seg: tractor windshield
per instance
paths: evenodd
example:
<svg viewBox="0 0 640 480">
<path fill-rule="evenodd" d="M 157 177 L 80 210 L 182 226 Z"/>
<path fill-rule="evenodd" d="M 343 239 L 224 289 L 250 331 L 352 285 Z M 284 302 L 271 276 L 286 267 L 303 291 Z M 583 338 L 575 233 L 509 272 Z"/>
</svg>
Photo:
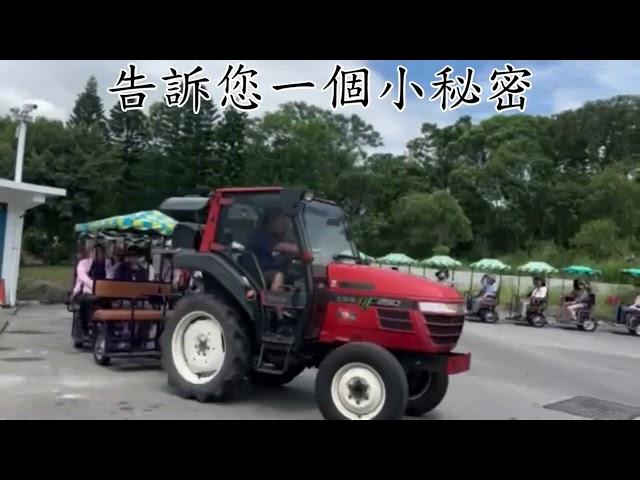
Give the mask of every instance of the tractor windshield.
<svg viewBox="0 0 640 480">
<path fill-rule="evenodd" d="M 327 264 L 337 259 L 356 261 L 357 253 L 350 238 L 349 227 L 343 211 L 335 205 L 314 201 L 304 204 L 303 219 L 308 238 L 314 253 L 314 262 Z"/>
</svg>

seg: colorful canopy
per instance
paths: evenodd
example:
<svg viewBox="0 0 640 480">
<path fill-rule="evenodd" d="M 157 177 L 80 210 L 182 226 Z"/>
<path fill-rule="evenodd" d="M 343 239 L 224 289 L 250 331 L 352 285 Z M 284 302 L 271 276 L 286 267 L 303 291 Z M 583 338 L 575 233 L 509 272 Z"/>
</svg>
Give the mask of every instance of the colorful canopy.
<svg viewBox="0 0 640 480">
<path fill-rule="evenodd" d="M 621 273 L 629 275 L 633 277 L 640 278 L 640 268 L 628 268 L 630 269 L 625 269 L 621 271 Z"/>
<path fill-rule="evenodd" d="M 436 255 L 429 258 L 423 260 L 419 262 L 422 265 L 429 267 L 437 268 L 452 269 L 460 267 L 462 263 L 448 256 L 444 255 Z"/>
<path fill-rule="evenodd" d="M 386 255 L 375 260 L 381 264 L 400 265 L 414 265 L 418 262 L 405 254 L 399 253 L 390 253 Z"/>
<path fill-rule="evenodd" d="M 512 268 L 499 260 L 495 259 L 486 258 L 470 264 L 470 267 L 474 270 L 492 272 L 504 272 L 508 271 Z"/>
<path fill-rule="evenodd" d="M 92 233 L 110 231 L 116 231 L 129 232 L 133 231 L 144 232 L 153 232 L 165 236 L 170 236 L 177 222 L 170 217 L 156 210 L 150 211 L 143 211 L 124 215 L 116 216 L 81 224 L 75 225 L 75 231 L 81 233 Z"/>
<path fill-rule="evenodd" d="M 517 268 L 518 271 L 523 273 L 538 274 L 545 274 L 550 275 L 559 271 L 545 262 L 537 261 L 531 261 Z"/>
<path fill-rule="evenodd" d="M 597 269 L 594 269 L 588 266 L 578 265 L 573 265 L 560 269 L 565 273 L 575 276 L 579 276 L 583 275 L 588 276 L 594 276 L 599 275 L 603 272 Z"/>
</svg>

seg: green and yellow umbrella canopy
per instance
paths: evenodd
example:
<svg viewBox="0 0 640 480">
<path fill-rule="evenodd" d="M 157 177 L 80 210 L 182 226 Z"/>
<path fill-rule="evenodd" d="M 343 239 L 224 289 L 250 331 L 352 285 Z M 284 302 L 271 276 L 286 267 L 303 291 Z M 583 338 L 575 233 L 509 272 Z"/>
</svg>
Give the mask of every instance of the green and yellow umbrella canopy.
<svg viewBox="0 0 640 480">
<path fill-rule="evenodd" d="M 632 277 L 636 278 L 640 278 L 640 268 L 629 268 L 621 271 L 621 273 L 632 276 Z"/>
<path fill-rule="evenodd" d="M 572 276 L 595 276 L 603 274 L 600 270 L 593 268 L 589 266 L 579 265 L 572 265 L 561 269 L 563 270 L 561 271 Z"/>
<path fill-rule="evenodd" d="M 420 264 L 427 267 L 445 269 L 454 269 L 462 266 L 462 263 L 448 256 L 444 255 L 436 255 L 429 258 L 422 260 Z"/>
<path fill-rule="evenodd" d="M 82 233 L 113 232 L 142 232 L 155 233 L 164 236 L 170 236 L 177 222 L 172 218 L 156 210 L 151 210 L 116 216 L 75 225 L 75 232 Z"/>
<path fill-rule="evenodd" d="M 377 262 L 381 264 L 398 265 L 403 265 L 408 266 L 417 264 L 416 260 L 404 254 L 400 253 L 390 253 L 382 257 L 376 259 Z"/>
<path fill-rule="evenodd" d="M 522 273 L 550 275 L 558 272 L 558 270 L 545 262 L 537 261 L 532 261 L 518 267 L 517 270 Z"/>
<path fill-rule="evenodd" d="M 472 270 L 488 272 L 497 272 L 502 273 L 511 270 L 510 266 L 497 259 L 486 258 L 470 264 Z"/>
</svg>

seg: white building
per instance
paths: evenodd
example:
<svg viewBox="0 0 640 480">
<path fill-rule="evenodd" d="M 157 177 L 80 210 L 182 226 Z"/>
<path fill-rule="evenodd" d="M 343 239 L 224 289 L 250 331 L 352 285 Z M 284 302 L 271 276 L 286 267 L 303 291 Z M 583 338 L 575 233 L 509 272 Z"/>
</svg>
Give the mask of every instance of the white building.
<svg viewBox="0 0 640 480">
<path fill-rule="evenodd" d="M 24 216 L 26 211 L 44 203 L 47 197 L 58 197 L 66 195 L 66 191 L 62 189 L 20 182 L 0 178 L 0 278 L 4 280 L 5 288 L 5 305 L 10 306 L 15 305 L 16 301 Z"/>
</svg>

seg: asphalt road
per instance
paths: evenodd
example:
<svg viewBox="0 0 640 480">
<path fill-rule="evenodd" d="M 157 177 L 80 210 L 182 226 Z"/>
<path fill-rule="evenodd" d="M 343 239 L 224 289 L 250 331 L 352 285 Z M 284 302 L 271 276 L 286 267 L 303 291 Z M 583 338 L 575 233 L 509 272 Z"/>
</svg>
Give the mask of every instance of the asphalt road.
<svg viewBox="0 0 640 480">
<path fill-rule="evenodd" d="M 204 404 L 179 398 L 168 389 L 165 375 L 155 360 L 115 360 L 111 367 L 95 366 L 90 352 L 78 352 L 72 347 L 68 332 L 70 323 L 69 314 L 61 307 L 30 306 L 21 309 L 0 338 L 0 419 L 320 419 L 313 393 L 315 371 L 307 371 L 285 388 L 272 390 L 248 386 L 234 402 L 225 404 Z M 449 392 L 443 403 L 423 419 L 564 419 L 581 418 L 543 408 L 546 404 L 576 396 L 589 396 L 633 406 L 640 406 L 640 338 L 602 327 L 593 334 L 549 326 L 543 329 L 503 323 L 494 325 L 467 322 L 457 350 L 472 352 L 472 371 L 452 377 Z"/>
</svg>

